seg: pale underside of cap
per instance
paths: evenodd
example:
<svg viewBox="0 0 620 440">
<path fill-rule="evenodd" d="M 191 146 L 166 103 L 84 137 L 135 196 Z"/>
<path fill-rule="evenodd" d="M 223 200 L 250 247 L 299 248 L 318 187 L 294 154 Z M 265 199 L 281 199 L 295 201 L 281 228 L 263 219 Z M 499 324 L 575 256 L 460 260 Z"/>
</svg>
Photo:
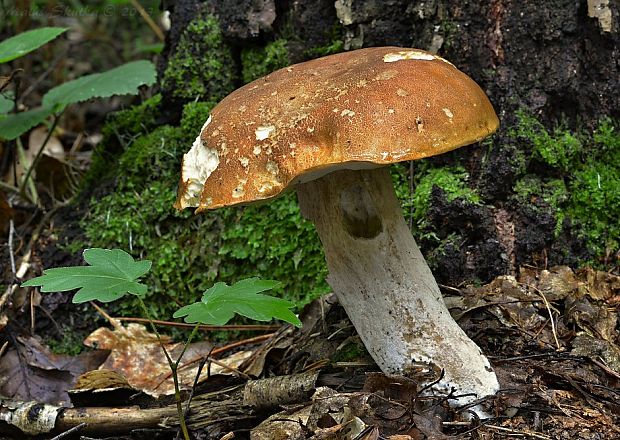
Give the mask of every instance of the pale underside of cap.
<svg viewBox="0 0 620 440">
<path fill-rule="evenodd" d="M 369 168 L 428 157 L 479 141 L 498 129 L 498 119 L 487 97 L 476 83 L 446 60 L 421 50 L 392 47 L 380 47 L 346 52 L 286 67 L 246 85 L 227 96 L 215 107 L 189 152 L 184 157 L 176 208 L 195 207 L 200 211 L 272 198 L 298 183 L 315 179 L 335 170 Z"/>
</svg>

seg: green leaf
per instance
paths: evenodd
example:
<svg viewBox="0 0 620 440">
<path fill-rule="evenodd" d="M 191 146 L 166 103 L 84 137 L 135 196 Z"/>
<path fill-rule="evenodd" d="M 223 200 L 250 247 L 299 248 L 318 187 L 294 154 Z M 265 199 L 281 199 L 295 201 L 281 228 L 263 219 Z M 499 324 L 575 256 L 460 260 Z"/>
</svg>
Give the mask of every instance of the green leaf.
<svg viewBox="0 0 620 440">
<path fill-rule="evenodd" d="M 87 75 L 65 83 L 48 91 L 43 98 L 43 106 L 51 107 L 58 104 L 62 109 L 67 105 L 88 100 L 94 98 L 102 98 L 117 95 L 136 94 L 139 86 L 154 84 L 156 77 L 155 66 L 150 61 L 142 60 L 128 63 L 102 73 Z"/>
<path fill-rule="evenodd" d="M 33 127 L 38 125 L 46 120 L 50 115 L 54 113 L 54 107 L 41 107 L 31 110 L 15 114 L 3 115 L 0 119 L 0 139 L 13 140 Z"/>
<path fill-rule="evenodd" d="M 4 63 L 20 57 L 36 49 L 54 39 L 67 30 L 67 28 L 53 27 L 45 27 L 24 32 L 0 42 L 0 63 Z"/>
<path fill-rule="evenodd" d="M 290 309 L 295 305 L 287 300 L 259 294 L 259 293 L 273 288 L 280 284 L 278 281 L 264 280 L 257 278 L 250 278 L 238 282 L 230 286 L 221 282 L 217 283 L 205 292 L 201 301 L 184 307 L 173 314 L 175 318 L 184 317 L 185 322 L 192 323 L 199 323 L 213 325 L 224 325 L 233 317 L 235 313 L 259 321 L 268 321 L 275 317 L 299 327 L 302 323 Z"/>
<path fill-rule="evenodd" d="M 109 302 L 119 299 L 128 293 L 141 296 L 146 293 L 147 287 L 143 284 L 135 281 L 150 270 L 151 262 L 146 260 L 142 261 L 134 261 L 132 256 L 121 250 L 111 250 L 94 248 L 85 250 L 83 255 L 85 260 L 91 266 L 64 267 L 45 270 L 43 275 L 23 283 L 22 287 L 35 286 L 41 286 L 41 292 L 57 292 L 80 289 L 73 297 L 73 303 L 80 303 L 95 300 L 102 302 Z"/>
<path fill-rule="evenodd" d="M 14 104 L 13 100 L 0 94 L 0 114 L 2 114 L 7 113 L 13 109 L 14 105 Z"/>
</svg>

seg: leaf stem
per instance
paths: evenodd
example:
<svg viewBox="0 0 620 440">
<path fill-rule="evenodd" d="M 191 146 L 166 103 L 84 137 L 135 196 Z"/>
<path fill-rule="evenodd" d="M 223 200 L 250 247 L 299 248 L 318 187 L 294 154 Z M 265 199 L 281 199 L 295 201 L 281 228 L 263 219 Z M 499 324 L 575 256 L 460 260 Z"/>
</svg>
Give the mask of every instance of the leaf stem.
<svg viewBox="0 0 620 440">
<path fill-rule="evenodd" d="M 32 173 L 36 167 L 46 146 L 50 139 L 64 111 L 64 108 L 60 113 L 54 114 L 54 118 L 51 126 L 49 129 L 45 139 L 29 167 L 25 175 L 22 183 L 20 189 L 20 193 L 23 195 L 27 184 Z M 33 196 L 38 199 L 36 192 Z"/>
<path fill-rule="evenodd" d="M 182 405 L 178 376 L 177 372 L 179 363 L 189 344 L 189 343 L 199 328 L 194 328 L 183 348 L 182 352 L 177 361 L 173 361 L 161 338 L 161 337 L 153 321 L 152 317 L 141 296 L 136 295 L 139 301 L 141 307 L 150 324 L 151 327 L 164 353 L 172 373 L 175 391 L 175 399 L 181 430 L 185 440 L 191 440 L 189 434 Z"/>
</svg>

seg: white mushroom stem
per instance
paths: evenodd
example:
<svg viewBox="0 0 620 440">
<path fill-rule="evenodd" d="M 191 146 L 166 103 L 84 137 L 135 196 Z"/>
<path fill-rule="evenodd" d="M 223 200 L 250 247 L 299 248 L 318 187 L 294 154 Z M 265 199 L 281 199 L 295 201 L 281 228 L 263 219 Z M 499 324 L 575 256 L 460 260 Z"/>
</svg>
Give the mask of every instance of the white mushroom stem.
<svg viewBox="0 0 620 440">
<path fill-rule="evenodd" d="M 443 369 L 444 377 L 432 387 L 432 393 L 445 395 L 453 391 L 457 395 L 468 395 L 451 402 L 455 405 L 465 404 L 484 396 L 495 394 L 500 389 L 496 376 L 489 362 L 478 347 L 453 320 L 443 301 L 439 288 L 428 266 L 419 250 L 403 217 L 400 205 L 395 195 L 388 167 L 369 170 L 348 170 L 333 172 L 321 178 L 297 186 L 298 197 L 303 215 L 314 223 L 323 245 L 329 270 L 328 281 L 358 332 L 367 349 L 383 372 L 414 376 L 419 379 L 421 371 L 435 372 L 427 380 L 430 384 Z"/>
</svg>

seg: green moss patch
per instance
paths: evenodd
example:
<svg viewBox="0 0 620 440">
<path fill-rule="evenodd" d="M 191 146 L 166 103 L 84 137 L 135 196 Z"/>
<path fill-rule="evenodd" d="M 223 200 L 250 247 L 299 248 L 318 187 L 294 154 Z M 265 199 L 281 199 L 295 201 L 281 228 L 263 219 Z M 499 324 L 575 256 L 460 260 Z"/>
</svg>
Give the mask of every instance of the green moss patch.
<svg viewBox="0 0 620 440">
<path fill-rule="evenodd" d="M 241 53 L 242 69 L 242 78 L 245 84 L 254 80 L 264 76 L 274 71 L 289 65 L 290 63 L 285 39 L 279 39 L 269 43 L 265 46 L 255 46 L 244 48 Z"/>
<path fill-rule="evenodd" d="M 193 20 L 184 31 L 177 46 L 169 60 L 161 81 L 161 87 L 176 98 L 186 100 L 193 100 L 197 99 L 218 101 L 233 90 L 235 77 L 234 70 L 235 63 L 231 49 L 224 41 L 218 21 L 212 14 Z"/>
<path fill-rule="evenodd" d="M 589 249 L 592 254 L 599 257 L 610 251 L 615 253 L 620 247 L 620 159 L 620 134 L 617 123 L 608 118 L 603 118 L 591 134 L 583 131 L 571 132 L 561 125 L 551 132 L 547 131 L 539 121 L 523 112 L 518 112 L 518 125 L 513 129 L 511 134 L 531 147 L 531 160 L 543 163 L 552 168 L 547 176 L 525 174 L 516 183 L 514 189 L 516 199 L 521 203 L 531 203 L 536 198 L 542 198 L 554 212 L 557 220 L 556 235 L 562 231 L 564 219 L 569 219 L 577 228 L 581 237 L 585 238 Z M 561 170 L 560 174 L 554 173 L 553 169 Z"/>
<path fill-rule="evenodd" d="M 405 218 L 411 219 L 412 226 L 415 233 L 423 238 L 434 238 L 433 227 L 429 224 L 427 213 L 430 207 L 430 199 L 432 190 L 435 185 L 445 191 L 449 203 L 458 198 L 462 198 L 472 203 L 480 204 L 480 197 L 476 191 L 468 186 L 468 173 L 462 166 L 440 167 L 430 167 L 428 162 L 424 161 L 416 163 L 414 175 L 410 177 L 405 167 L 401 165 L 397 165 L 392 168 L 392 175 L 397 196 L 400 200 Z M 412 178 L 412 184 L 408 183 Z"/>
</svg>

